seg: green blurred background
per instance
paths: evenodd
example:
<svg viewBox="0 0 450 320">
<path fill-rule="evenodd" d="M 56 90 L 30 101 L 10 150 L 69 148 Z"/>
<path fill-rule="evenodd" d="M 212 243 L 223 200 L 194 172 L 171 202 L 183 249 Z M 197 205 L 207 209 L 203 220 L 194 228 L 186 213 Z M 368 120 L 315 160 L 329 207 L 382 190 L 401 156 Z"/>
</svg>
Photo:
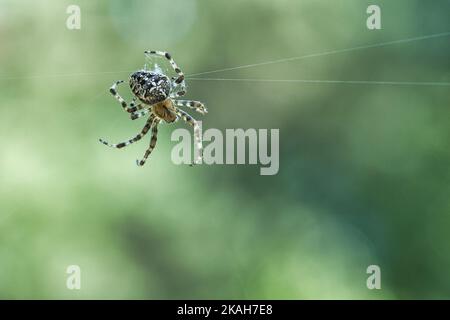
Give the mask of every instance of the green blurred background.
<svg viewBox="0 0 450 320">
<path fill-rule="evenodd" d="M 145 49 L 169 51 L 186 74 L 450 31 L 450 1 L 400 0 L 392 1 L 332 0 L 249 0 L 47 1 L 0 0 L 0 298 L 78 298 L 172 299 L 176 298 L 367 299 L 450 298 L 450 147 L 449 86 L 413 86 L 203 81 L 188 81 L 188 98 L 204 101 L 210 110 L 206 117 L 195 115 L 206 128 L 280 128 L 280 172 L 274 176 L 259 176 L 259 165 L 176 166 L 172 163 L 170 134 L 175 128 L 188 127 L 182 123 L 161 126 L 157 147 L 144 168 L 137 168 L 134 160 L 142 156 L 150 138 L 120 151 L 100 145 L 97 139 L 102 136 L 113 142 L 129 138 L 142 128 L 144 120 L 131 121 L 107 91 L 112 83 L 143 67 Z M 212 74 L 207 77 L 387 81 L 450 81 L 449 36 L 426 40 Z M 379 4 L 382 11 L 382 30 L 369 31 L 366 26 L 368 4 Z M 382 290 L 366 289 L 366 267 L 373 264 L 381 266 Z M 72 3 L 81 6 L 81 30 L 66 29 L 66 7 Z M 66 267 L 73 264 L 81 266 L 81 291 L 66 289 Z M 132 98 L 125 84 L 119 89 L 125 98 Z"/>
</svg>

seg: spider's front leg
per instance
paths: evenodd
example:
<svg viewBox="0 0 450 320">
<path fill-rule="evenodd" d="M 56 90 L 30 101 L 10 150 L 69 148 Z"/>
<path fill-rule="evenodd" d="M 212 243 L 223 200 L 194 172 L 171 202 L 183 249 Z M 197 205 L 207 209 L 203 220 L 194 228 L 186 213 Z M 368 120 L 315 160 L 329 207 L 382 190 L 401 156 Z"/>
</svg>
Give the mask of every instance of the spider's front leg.
<svg viewBox="0 0 450 320">
<path fill-rule="evenodd" d="M 186 107 L 192 109 L 204 115 L 205 114 L 208 112 L 204 104 L 198 101 L 186 100 L 174 100 L 176 106 L 179 107 Z"/>
<path fill-rule="evenodd" d="M 186 86 L 184 82 L 184 80 L 181 84 L 177 85 L 175 82 L 177 78 L 178 77 L 172 77 L 171 79 L 173 83 L 173 86 L 172 91 L 170 95 L 170 98 L 174 98 L 173 99 L 181 97 L 185 95 L 186 93 Z"/>
<path fill-rule="evenodd" d="M 114 83 L 111 87 L 109 91 L 119 102 L 124 110 L 129 113 L 133 113 L 139 110 L 141 110 L 145 108 L 142 104 L 135 104 L 136 99 L 134 97 L 129 107 L 125 100 L 121 97 L 117 90 L 117 86 L 125 81 L 119 80 Z"/>
<path fill-rule="evenodd" d="M 177 109 L 177 115 L 182 118 L 182 119 L 193 127 L 194 131 L 195 143 L 196 141 L 195 147 L 198 152 L 197 156 L 194 162 L 194 164 L 201 164 L 203 155 L 202 141 L 201 130 L 199 125 L 197 121 L 190 116 L 189 114 L 184 111 L 180 109 Z"/>
<path fill-rule="evenodd" d="M 150 142 L 149 147 L 146 151 L 142 160 L 136 160 L 136 164 L 139 166 L 143 166 L 153 150 L 155 148 L 157 140 L 158 128 L 157 128 L 160 121 L 160 120 L 156 118 L 152 126 L 152 134 Z"/>
<path fill-rule="evenodd" d="M 183 72 L 181 70 L 168 52 L 158 51 L 145 51 L 144 53 L 147 55 L 154 55 L 164 57 L 168 60 L 173 70 L 177 73 L 177 77 L 171 79 L 174 81 L 175 85 L 176 86 L 175 91 L 172 95 L 172 97 L 178 97 L 183 96 L 186 92 L 185 76 Z"/>
</svg>

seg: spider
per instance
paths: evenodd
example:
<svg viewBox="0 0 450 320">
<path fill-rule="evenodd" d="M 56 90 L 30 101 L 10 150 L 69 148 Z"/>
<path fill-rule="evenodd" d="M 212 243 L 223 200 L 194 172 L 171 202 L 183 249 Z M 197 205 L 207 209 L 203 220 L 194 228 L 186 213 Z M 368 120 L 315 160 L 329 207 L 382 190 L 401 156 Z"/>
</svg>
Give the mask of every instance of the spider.
<svg viewBox="0 0 450 320">
<path fill-rule="evenodd" d="M 111 144 L 101 138 L 99 141 L 107 146 L 120 149 L 140 140 L 151 130 L 152 134 L 149 146 L 141 160 L 136 160 L 137 166 L 143 166 L 155 147 L 157 141 L 158 125 L 161 121 L 168 123 L 172 123 L 181 118 L 193 127 L 196 144 L 198 153 L 194 162 L 196 164 L 201 163 L 202 157 L 202 144 L 200 128 L 196 120 L 187 113 L 178 107 L 185 107 L 190 108 L 204 115 L 208 112 L 203 103 L 196 101 L 175 99 L 186 94 L 185 76 L 181 70 L 174 61 L 169 53 L 160 51 L 145 51 L 145 56 L 154 55 L 164 57 L 168 60 L 171 66 L 178 76 L 170 78 L 164 74 L 160 68 L 156 65 L 153 70 L 141 69 L 130 75 L 129 84 L 132 92 L 135 96 L 129 104 L 118 94 L 117 87 L 123 80 L 116 81 L 112 86 L 109 91 L 118 101 L 126 112 L 130 113 L 131 121 L 144 116 L 149 115 L 147 122 L 139 134 L 127 141 L 116 144 Z M 140 100 L 136 104 L 136 98 Z"/>
</svg>

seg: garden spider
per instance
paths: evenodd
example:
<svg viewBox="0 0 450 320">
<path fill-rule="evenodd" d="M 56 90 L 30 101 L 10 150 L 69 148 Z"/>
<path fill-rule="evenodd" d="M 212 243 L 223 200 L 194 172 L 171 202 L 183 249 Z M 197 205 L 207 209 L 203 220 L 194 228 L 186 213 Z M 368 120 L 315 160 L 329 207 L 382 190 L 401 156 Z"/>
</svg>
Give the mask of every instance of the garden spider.
<svg viewBox="0 0 450 320">
<path fill-rule="evenodd" d="M 142 69 L 131 74 L 129 81 L 130 88 L 135 97 L 129 105 L 117 92 L 117 86 L 124 81 L 122 80 L 115 82 L 110 89 L 111 94 L 119 101 L 123 109 L 130 114 L 130 118 L 134 120 L 149 114 L 149 117 L 144 127 L 140 133 L 130 140 L 116 144 L 111 144 L 102 139 L 98 139 L 103 144 L 111 147 L 120 149 L 140 140 L 151 130 L 152 134 L 149 147 L 146 151 L 142 160 L 136 160 L 137 166 L 143 166 L 157 143 L 158 124 L 162 121 L 169 123 L 176 122 L 180 117 L 186 122 L 193 126 L 196 145 L 198 152 L 194 163 L 201 163 L 202 159 L 202 141 L 200 128 L 196 120 L 187 113 L 177 107 L 188 107 L 202 114 L 208 113 L 205 107 L 200 101 L 180 100 L 174 98 L 183 96 L 186 92 L 185 77 L 183 73 L 172 58 L 170 54 L 166 52 L 156 51 L 145 51 L 145 55 L 155 55 L 165 57 L 169 62 L 174 71 L 177 73 L 177 77 L 168 78 L 157 65 L 153 70 Z M 136 98 L 140 100 L 136 105 Z"/>
</svg>

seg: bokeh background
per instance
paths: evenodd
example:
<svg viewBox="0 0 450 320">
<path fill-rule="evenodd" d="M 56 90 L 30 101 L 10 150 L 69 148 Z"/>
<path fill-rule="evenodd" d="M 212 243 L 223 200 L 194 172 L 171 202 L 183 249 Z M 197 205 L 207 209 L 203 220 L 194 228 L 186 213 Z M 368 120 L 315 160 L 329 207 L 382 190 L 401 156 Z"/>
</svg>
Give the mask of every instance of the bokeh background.
<svg viewBox="0 0 450 320">
<path fill-rule="evenodd" d="M 204 128 L 280 128 L 280 172 L 274 176 L 259 176 L 259 165 L 176 166 L 172 163 L 170 134 L 175 128 L 188 127 L 183 123 L 161 126 L 157 148 L 143 169 L 134 164 L 148 146 L 148 138 L 123 150 L 112 150 L 98 143 L 99 136 L 114 142 L 131 137 L 142 128 L 144 120 L 131 121 L 107 91 L 112 83 L 144 65 L 144 49 L 168 50 L 187 74 L 450 31 L 450 1 L 400 0 L 395 1 L 331 0 L 247 0 L 49 1 L 0 0 L 0 298 L 91 299 L 259 298 L 264 299 L 413 299 L 450 298 L 450 143 L 449 86 L 410 86 L 307 83 L 263 83 L 190 80 L 188 97 L 206 102 L 210 113 L 202 118 Z M 207 77 L 387 81 L 450 81 L 449 36 L 212 74 Z M 366 28 L 368 4 L 379 4 L 382 11 L 382 30 L 371 31 Z M 81 30 L 66 29 L 66 7 L 72 3 L 81 6 Z M 73 264 L 81 266 L 81 291 L 66 289 L 66 267 Z M 382 290 L 368 290 L 366 268 L 373 264 L 381 266 Z M 126 84 L 119 91 L 128 99 L 132 98 Z"/>
</svg>

